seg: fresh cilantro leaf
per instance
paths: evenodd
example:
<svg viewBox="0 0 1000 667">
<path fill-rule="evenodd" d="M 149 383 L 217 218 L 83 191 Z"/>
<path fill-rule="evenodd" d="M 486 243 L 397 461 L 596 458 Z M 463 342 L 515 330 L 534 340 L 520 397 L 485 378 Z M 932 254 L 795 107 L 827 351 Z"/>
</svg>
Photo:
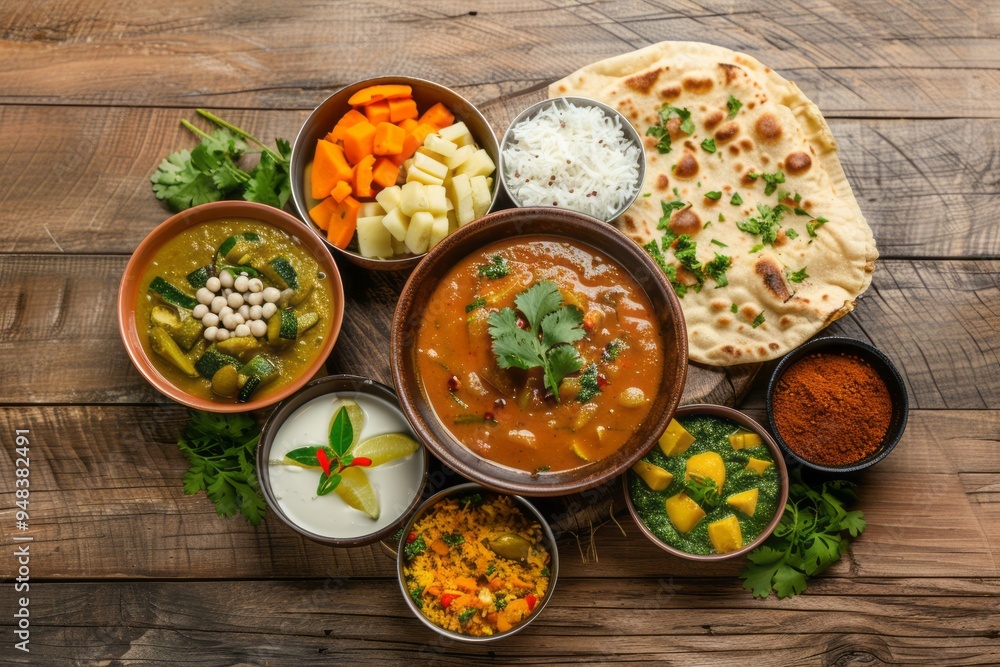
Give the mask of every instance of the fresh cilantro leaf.
<svg viewBox="0 0 1000 667">
<path fill-rule="evenodd" d="M 776 191 L 778 184 L 785 183 L 785 174 L 781 171 L 770 174 L 765 173 L 759 174 L 766 184 L 764 192 L 765 196 L 769 196 Z"/>
<path fill-rule="evenodd" d="M 721 212 L 718 217 L 718 222 L 725 222 L 726 218 L 725 217 Z"/>
<path fill-rule="evenodd" d="M 466 625 L 477 613 L 477 609 L 475 607 L 464 610 L 458 616 L 458 620 L 462 625 Z"/>
<path fill-rule="evenodd" d="M 683 298 L 686 294 L 687 286 L 677 281 L 676 269 L 673 265 L 668 264 L 664 255 L 656 241 L 650 241 L 642 247 L 653 259 L 665 274 L 679 298 Z"/>
<path fill-rule="evenodd" d="M 258 164 L 252 171 L 244 193 L 245 200 L 279 208 L 283 208 L 291 192 L 289 175 L 287 171 L 279 166 L 269 153 L 262 153 Z"/>
<path fill-rule="evenodd" d="M 489 263 L 480 266 L 478 270 L 478 275 L 493 280 L 505 277 L 509 274 L 510 266 L 507 260 L 504 256 L 498 254 L 490 257 Z"/>
<path fill-rule="evenodd" d="M 657 111 L 659 118 L 658 123 L 647 129 L 646 135 L 655 137 L 659 139 L 657 146 L 659 153 L 664 154 L 671 152 L 671 139 L 667 124 L 671 118 L 676 117 L 681 118 L 680 130 L 688 134 L 693 134 L 695 128 L 692 120 L 690 111 L 665 104 Z"/>
<path fill-rule="evenodd" d="M 712 239 L 710 242 L 718 246 L 723 247 L 728 247 L 728 245 L 716 239 Z"/>
<path fill-rule="evenodd" d="M 527 290 L 522 292 L 515 298 L 514 302 L 518 309 L 526 318 L 528 327 L 537 334 L 541 322 L 544 317 L 560 308 L 563 301 L 561 293 L 555 283 L 551 281 L 540 281 Z"/>
<path fill-rule="evenodd" d="M 697 260 L 696 253 L 696 243 L 690 236 L 685 234 L 678 237 L 674 252 L 677 259 L 683 266 L 693 273 L 700 283 L 704 281 L 704 276 L 701 263 Z"/>
<path fill-rule="evenodd" d="M 506 598 L 506 594 L 502 592 L 499 592 L 494 595 L 494 604 L 497 611 L 503 611 L 507 606 L 509 601 Z"/>
<path fill-rule="evenodd" d="M 486 569 L 484 574 L 488 577 L 493 574 L 496 570 L 496 566 L 495 563 L 490 563 Z"/>
<path fill-rule="evenodd" d="M 751 247 L 749 253 L 752 254 L 756 253 L 763 249 L 766 246 L 762 243 L 758 243 Z"/>
<path fill-rule="evenodd" d="M 722 191 L 711 191 L 706 193 L 705 193 L 704 197 L 712 200 L 717 201 L 722 197 Z"/>
<path fill-rule="evenodd" d="M 659 140 L 656 146 L 657 149 L 660 154 L 668 154 L 671 150 L 671 141 L 669 133 L 661 124 L 650 126 L 647 130 L 646 135 L 655 137 Z"/>
<path fill-rule="evenodd" d="M 714 259 L 704 265 L 704 274 L 716 281 L 716 287 L 719 288 L 729 285 L 725 273 L 732 265 L 732 261 L 731 257 L 715 253 Z"/>
<path fill-rule="evenodd" d="M 626 347 L 625 343 L 620 339 L 615 339 L 608 343 L 602 352 L 601 358 L 603 362 L 611 363 L 615 362 L 620 354 Z"/>
<path fill-rule="evenodd" d="M 776 198 L 780 203 L 790 196 L 789 192 L 785 190 L 778 190 Z"/>
<path fill-rule="evenodd" d="M 558 389 L 565 376 L 581 369 L 585 362 L 575 347 L 568 345 L 560 345 L 551 350 L 547 356 L 546 383 L 549 390 L 558 397 Z"/>
<path fill-rule="evenodd" d="M 710 153 L 715 153 L 717 149 L 716 143 L 714 138 L 705 138 L 701 144 L 701 147 L 706 151 Z"/>
<path fill-rule="evenodd" d="M 710 510 L 718 507 L 721 502 L 721 490 L 715 481 L 710 478 L 693 475 L 684 481 L 684 490 L 686 494 L 699 505 L 705 509 Z"/>
<path fill-rule="evenodd" d="M 658 222 L 657 228 L 661 230 L 668 230 L 671 217 L 673 211 L 685 208 L 688 205 L 683 201 L 679 199 L 676 199 L 671 201 L 661 201 L 662 215 Z"/>
<path fill-rule="evenodd" d="M 807 232 L 809 236 L 814 238 L 817 237 L 817 232 L 818 228 L 825 224 L 826 220 L 824 218 L 822 221 L 818 218 L 807 222 L 806 227 Z"/>
<path fill-rule="evenodd" d="M 441 536 L 442 541 L 450 547 L 454 547 L 459 545 L 465 542 L 464 536 L 459 533 L 446 533 Z"/>
<path fill-rule="evenodd" d="M 763 245 L 773 244 L 776 239 L 782 218 L 781 213 L 788 208 L 780 204 L 772 208 L 763 204 L 757 204 L 758 217 L 753 217 L 745 221 L 739 221 L 735 224 L 742 231 L 761 236 L 761 241 Z"/>
<path fill-rule="evenodd" d="M 737 206 L 743 204 L 743 200 L 739 193 L 735 192 L 730 199 L 730 203 Z"/>
<path fill-rule="evenodd" d="M 738 113 L 743 105 L 743 103 L 732 95 L 731 94 L 727 102 L 728 114 L 728 118 L 731 119 L 735 117 Z"/>
<path fill-rule="evenodd" d="M 762 310 L 755 318 L 751 324 L 752 328 L 756 329 L 765 322 L 765 314 Z"/>
<path fill-rule="evenodd" d="M 466 314 L 471 312 L 486 305 L 486 300 L 482 297 L 477 297 L 474 301 L 466 306 L 465 310 Z"/>
<path fill-rule="evenodd" d="M 738 307 L 736 303 L 732 303 L 732 304 L 730 309 L 731 313 L 736 314 L 738 311 Z"/>
<path fill-rule="evenodd" d="M 793 272 L 788 274 L 788 278 L 791 282 L 798 283 L 802 283 L 805 279 L 810 278 L 806 271 L 806 267 L 804 267 L 798 271 Z"/>
<path fill-rule="evenodd" d="M 151 178 L 154 193 L 157 199 L 166 201 L 170 209 L 178 212 L 197 205 L 220 200 L 223 196 L 215 184 L 211 175 L 196 168 L 191 159 L 191 152 L 185 149 L 168 156 L 160 164 Z"/>
<path fill-rule="evenodd" d="M 423 599 L 422 594 L 424 590 L 424 587 L 417 587 L 419 588 L 411 589 L 408 591 L 411 598 L 418 608 L 423 608 Z"/>
<path fill-rule="evenodd" d="M 798 238 L 799 235 L 797 231 L 793 229 L 790 228 L 785 231 L 787 239 L 794 239 Z"/>
<path fill-rule="evenodd" d="M 425 541 L 423 535 L 419 535 L 416 539 L 408 543 L 404 547 L 404 555 L 409 560 L 424 552 L 426 550 L 427 546 Z"/>
<path fill-rule="evenodd" d="M 752 171 L 747 174 L 747 178 L 748 178 L 753 181 L 755 181 L 759 178 L 760 174 L 759 175 L 756 171 Z"/>
</svg>

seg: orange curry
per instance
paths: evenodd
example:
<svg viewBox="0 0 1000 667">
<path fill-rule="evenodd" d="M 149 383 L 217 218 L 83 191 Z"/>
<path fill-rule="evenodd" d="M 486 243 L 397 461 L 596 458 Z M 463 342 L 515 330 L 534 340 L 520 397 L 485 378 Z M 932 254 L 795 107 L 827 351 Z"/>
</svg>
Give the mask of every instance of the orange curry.
<svg viewBox="0 0 1000 667">
<path fill-rule="evenodd" d="M 537 472 L 567 470 L 607 457 L 624 444 L 648 415 L 661 379 L 663 358 L 661 332 L 648 298 L 629 273 L 601 252 L 585 244 L 560 237 L 531 236 L 494 243 L 462 259 L 437 285 L 422 319 L 417 340 L 417 357 L 424 393 L 440 420 L 459 441 L 485 458 L 510 467 Z M 500 336 L 540 350 L 538 367 L 512 360 L 511 345 L 496 346 Z M 552 391 L 553 378 L 557 378 L 557 391 Z M 536 307 L 547 300 L 548 309 Z"/>
</svg>

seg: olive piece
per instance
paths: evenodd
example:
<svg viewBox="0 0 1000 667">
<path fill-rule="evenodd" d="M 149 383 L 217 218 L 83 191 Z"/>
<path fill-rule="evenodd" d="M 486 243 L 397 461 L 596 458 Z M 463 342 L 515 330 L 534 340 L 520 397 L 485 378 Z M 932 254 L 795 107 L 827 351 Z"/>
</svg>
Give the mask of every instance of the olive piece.
<svg viewBox="0 0 1000 667">
<path fill-rule="evenodd" d="M 487 547 L 496 554 L 501 557 L 509 560 L 520 561 L 526 561 L 532 545 L 530 541 L 519 535 L 510 533 L 506 533 L 498 536 L 492 540 L 488 541 Z"/>
</svg>

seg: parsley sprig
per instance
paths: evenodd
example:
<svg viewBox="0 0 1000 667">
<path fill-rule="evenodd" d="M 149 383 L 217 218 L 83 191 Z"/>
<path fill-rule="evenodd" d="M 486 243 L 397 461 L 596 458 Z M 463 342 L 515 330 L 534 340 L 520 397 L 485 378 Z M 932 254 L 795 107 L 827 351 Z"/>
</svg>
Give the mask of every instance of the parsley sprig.
<svg viewBox="0 0 1000 667">
<path fill-rule="evenodd" d="M 582 312 L 575 307 L 565 304 L 557 286 L 551 281 L 541 281 L 518 295 L 514 300 L 518 311 L 523 315 L 523 328 L 519 324 L 518 312 L 508 307 L 491 314 L 488 319 L 493 351 L 501 368 L 520 368 L 525 370 L 537 367 L 543 368 L 544 385 L 559 401 L 558 387 L 565 376 L 581 369 L 585 362 L 572 344 L 584 337 Z"/>
<path fill-rule="evenodd" d="M 259 491 L 255 462 L 255 452 L 260 430 L 253 418 L 246 414 L 217 414 L 191 410 L 189 419 L 178 441 L 178 446 L 191 465 L 183 478 L 184 492 L 190 495 L 203 491 L 215 505 L 218 516 L 227 517 L 240 513 L 254 526 L 258 526 L 265 512 L 265 502 Z"/>
<path fill-rule="evenodd" d="M 788 501 L 781 519 L 773 534 L 763 544 L 748 555 L 748 561 L 740 575 L 744 582 L 744 588 L 752 592 L 755 597 L 767 597 L 773 589 L 779 598 L 786 598 L 801 593 L 806 589 L 808 578 L 820 574 L 843 556 L 850 541 L 842 533 L 847 532 L 852 539 L 858 537 L 866 527 L 862 511 L 847 511 L 844 506 L 857 499 L 853 484 L 845 481 L 828 481 L 815 490 L 804 483 L 799 472 L 794 471 Z"/>
</svg>

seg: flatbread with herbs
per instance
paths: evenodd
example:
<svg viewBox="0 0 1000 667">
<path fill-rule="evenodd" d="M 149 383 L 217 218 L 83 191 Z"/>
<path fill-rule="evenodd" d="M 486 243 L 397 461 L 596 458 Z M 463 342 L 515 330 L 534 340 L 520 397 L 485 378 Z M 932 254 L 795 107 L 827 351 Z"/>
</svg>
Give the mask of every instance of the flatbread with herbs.
<svg viewBox="0 0 1000 667">
<path fill-rule="evenodd" d="M 794 85 L 750 56 L 705 43 L 665 42 L 590 65 L 549 87 L 549 96 L 577 95 L 600 100 L 620 110 L 645 137 L 646 175 L 641 197 L 614 223 L 658 260 L 679 294 L 686 320 L 691 361 L 723 366 L 778 358 L 854 308 L 854 300 L 869 286 L 877 253 L 872 233 L 857 204 L 837 156 L 837 144 L 817 107 Z"/>
</svg>

